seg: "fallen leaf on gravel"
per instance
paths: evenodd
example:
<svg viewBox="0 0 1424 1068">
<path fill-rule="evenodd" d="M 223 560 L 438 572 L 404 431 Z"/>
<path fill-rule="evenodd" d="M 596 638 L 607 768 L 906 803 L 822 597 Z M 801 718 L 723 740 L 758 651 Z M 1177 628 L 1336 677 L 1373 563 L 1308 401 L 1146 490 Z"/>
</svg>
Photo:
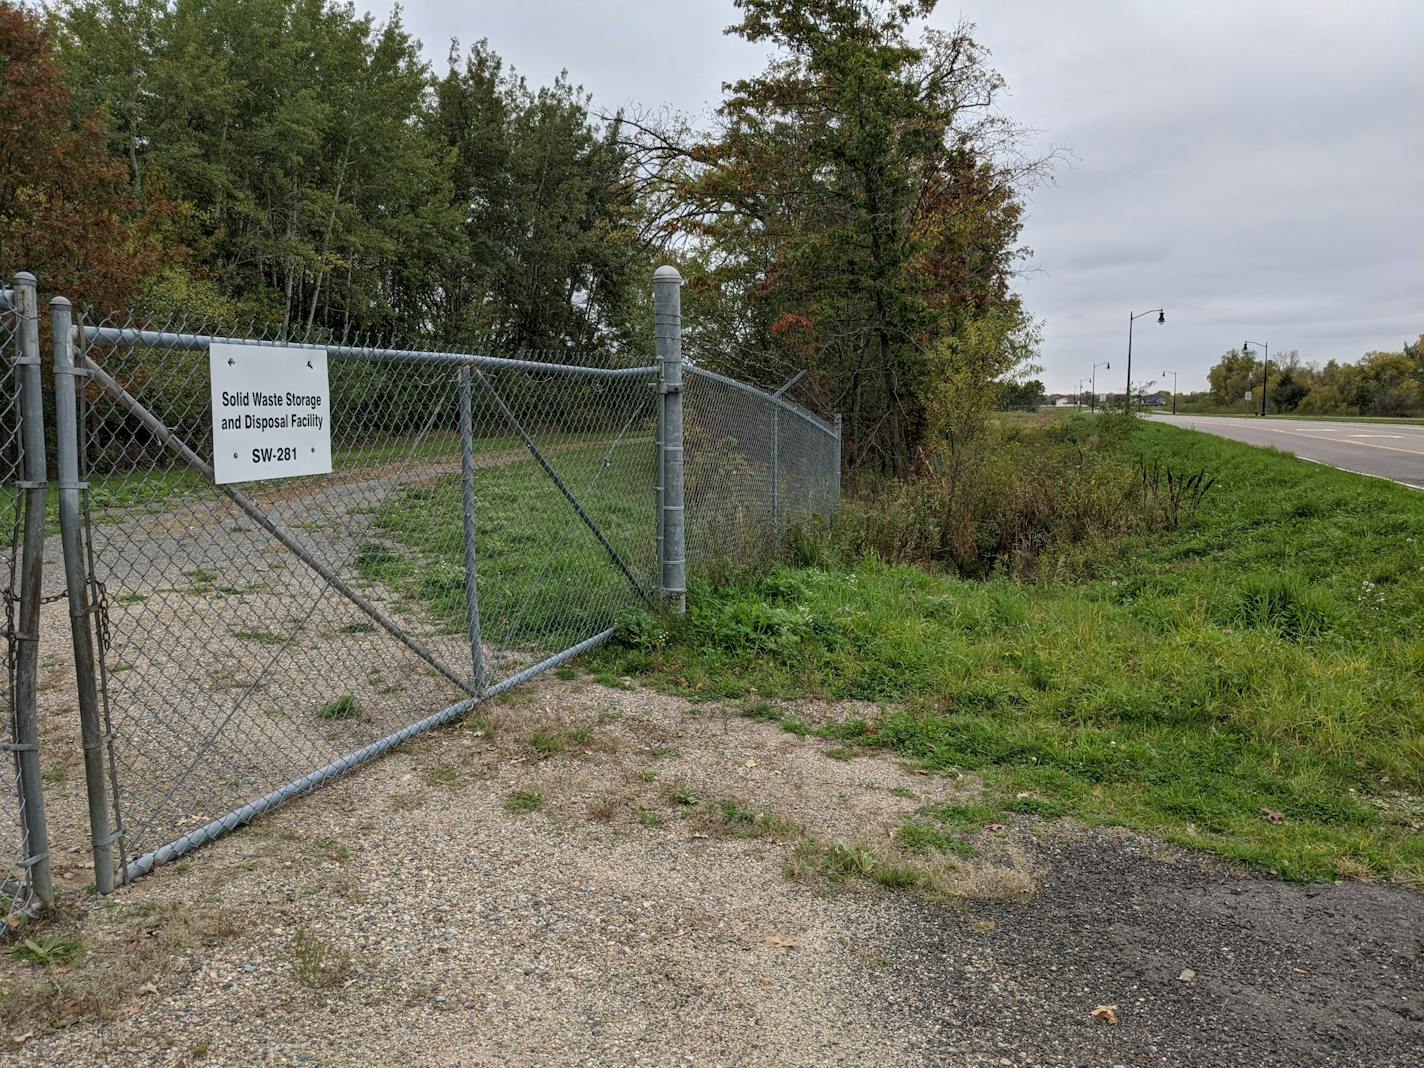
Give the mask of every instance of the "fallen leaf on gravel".
<svg viewBox="0 0 1424 1068">
<path fill-rule="evenodd" d="M 764 944 L 777 948 L 788 949 L 792 949 L 797 948 L 797 943 L 792 939 L 775 934 L 769 934 L 764 937 Z"/>
<path fill-rule="evenodd" d="M 920 776 L 928 776 L 928 771 L 924 769 L 916 769 L 914 773 Z"/>
<path fill-rule="evenodd" d="M 1093 1010 L 1091 1014 L 1094 1019 L 1115 1026 L 1118 1022 L 1116 1005 L 1099 1005 Z"/>
<path fill-rule="evenodd" d="M 748 759 L 745 763 L 745 767 L 749 768 L 753 768 L 757 765 L 757 761 L 754 759 Z"/>
<path fill-rule="evenodd" d="M 1309 969 L 1304 968 L 1300 967 L 1294 967 L 1293 971 L 1298 974 L 1308 975 L 1311 974 Z"/>
<path fill-rule="evenodd" d="M 1005 824 L 994 822 L 986 824 L 986 830 L 993 832 L 1003 831 L 1005 828 Z"/>
<path fill-rule="evenodd" d="M 761 984 L 766 987 L 770 987 L 772 984 L 772 980 L 770 976 L 765 975 L 761 975 L 758 977 Z"/>
<path fill-rule="evenodd" d="M 1264 807 L 1261 810 L 1262 814 L 1273 824 L 1277 824 L 1282 823 L 1285 817 L 1283 812 Z"/>
<path fill-rule="evenodd" d="M 1182 971 L 1178 977 L 1179 980 L 1185 983 L 1193 983 L 1196 976 L 1195 970 L 1188 968 Z"/>
<path fill-rule="evenodd" d="M 157 994 L 157 986 L 151 981 L 143 984 L 138 988 L 138 992 L 142 994 Z"/>
</svg>

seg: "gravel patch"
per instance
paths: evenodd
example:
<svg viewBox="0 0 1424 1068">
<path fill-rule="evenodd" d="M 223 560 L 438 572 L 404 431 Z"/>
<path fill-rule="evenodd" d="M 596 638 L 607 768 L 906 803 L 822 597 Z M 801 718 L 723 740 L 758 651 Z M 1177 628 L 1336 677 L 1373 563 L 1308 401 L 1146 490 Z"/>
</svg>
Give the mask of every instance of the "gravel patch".
<svg viewBox="0 0 1424 1068">
<path fill-rule="evenodd" d="M 886 843 L 903 818 L 925 804 L 976 797 L 974 780 L 922 776 L 878 754 L 837 760 L 827 745 L 723 710 L 644 691 L 547 676 L 462 724 L 436 733 L 98 902 L 70 892 L 79 910 L 53 930 L 82 939 L 87 952 L 69 971 L 3 960 L 10 1063 L 21 1065 L 547 1065 L 1417 1064 L 1424 1033 L 1424 899 L 1397 888 L 1356 884 L 1305 888 L 1254 878 L 1234 868 L 1133 835 L 1025 820 L 977 839 L 986 855 L 963 864 L 959 899 L 929 902 L 903 891 L 787 878 L 790 836 L 721 834 L 705 814 L 722 798 L 780 817 L 820 840 Z M 1115 1006 L 1116 1026 L 1092 1018 L 1099 1005 Z"/>
</svg>

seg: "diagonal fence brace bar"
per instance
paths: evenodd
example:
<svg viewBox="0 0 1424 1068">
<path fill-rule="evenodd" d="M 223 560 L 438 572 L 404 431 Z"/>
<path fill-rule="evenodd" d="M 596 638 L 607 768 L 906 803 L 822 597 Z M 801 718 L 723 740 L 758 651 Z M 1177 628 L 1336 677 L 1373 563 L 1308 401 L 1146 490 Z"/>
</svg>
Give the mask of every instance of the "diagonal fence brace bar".
<svg viewBox="0 0 1424 1068">
<path fill-rule="evenodd" d="M 414 737 L 457 720 L 485 701 L 495 698 L 547 671 L 607 642 L 616 632 L 616 628 L 609 628 L 565 650 L 528 667 L 477 695 L 469 697 L 324 766 L 182 837 L 130 862 L 125 871 L 125 881 L 129 882 L 149 872 L 158 864 L 169 862 L 200 846 L 240 827 L 278 806 L 379 757 Z"/>
<path fill-rule="evenodd" d="M 477 690 L 407 634 L 380 610 L 309 553 L 298 539 L 274 522 L 253 502 L 238 490 L 224 484 L 215 486 L 226 494 L 246 515 L 264 529 L 394 638 L 464 692 L 473 695 Z M 214 477 L 213 468 L 177 437 L 155 416 L 144 407 L 87 355 L 80 355 L 95 380 L 150 430 L 162 444 L 174 451 L 196 470 L 210 480 Z"/>
<path fill-rule="evenodd" d="M 646 600 L 647 592 L 577 498 L 543 455 L 516 416 L 485 375 L 476 369 L 475 373 L 483 387 L 521 439 L 526 448 L 557 487 L 581 520 L 591 531 L 614 563 L 639 595 Z"/>
</svg>

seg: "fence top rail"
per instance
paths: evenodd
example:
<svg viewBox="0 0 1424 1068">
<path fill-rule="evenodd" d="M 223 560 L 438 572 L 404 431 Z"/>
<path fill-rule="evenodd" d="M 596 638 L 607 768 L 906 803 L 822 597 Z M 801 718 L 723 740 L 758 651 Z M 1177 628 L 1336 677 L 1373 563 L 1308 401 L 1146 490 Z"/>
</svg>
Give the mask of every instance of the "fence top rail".
<svg viewBox="0 0 1424 1068">
<path fill-rule="evenodd" d="M 690 363 L 687 366 L 687 372 L 694 376 L 701 377 L 738 390 L 764 401 L 802 419 L 830 437 L 835 437 L 837 433 L 834 427 L 803 407 L 759 388 Z"/>
<path fill-rule="evenodd" d="M 611 379 L 657 376 L 656 366 L 625 368 L 601 368 L 479 355 L 427 350 L 417 350 L 254 339 L 120 327 L 84 325 L 81 338 L 87 343 L 185 351 L 207 351 L 213 343 L 221 344 L 276 347 L 307 351 L 325 351 L 329 356 L 351 360 L 382 361 L 399 360 L 446 365 L 469 365 L 482 368 L 523 370 L 547 374 Z"/>
</svg>

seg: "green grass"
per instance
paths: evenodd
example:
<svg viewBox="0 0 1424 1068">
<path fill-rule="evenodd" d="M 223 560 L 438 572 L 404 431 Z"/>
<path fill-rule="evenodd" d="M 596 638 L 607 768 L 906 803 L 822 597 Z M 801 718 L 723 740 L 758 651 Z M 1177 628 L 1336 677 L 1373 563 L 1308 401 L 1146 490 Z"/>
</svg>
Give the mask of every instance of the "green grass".
<svg viewBox="0 0 1424 1068">
<path fill-rule="evenodd" d="M 477 491 L 478 586 L 484 640 L 499 646 L 561 650 L 614 624 L 638 599 L 630 584 L 545 473 L 530 459 L 478 472 Z M 463 501 L 459 476 L 449 476 L 412 488 L 389 499 L 374 513 L 374 527 L 383 540 L 366 545 L 356 559 L 357 573 L 422 606 L 454 633 L 465 628 L 466 604 L 462 527 Z M 558 451 L 549 460 L 640 582 L 647 583 L 652 564 L 651 449 L 641 440 L 618 447 L 604 468 L 607 443 Z"/>
<path fill-rule="evenodd" d="M 11 953 L 14 958 L 23 962 L 37 966 L 64 965 L 73 964 L 82 954 L 85 948 L 79 939 L 68 939 L 56 934 L 49 934 L 36 939 L 27 938 L 12 948 Z"/>
<path fill-rule="evenodd" d="M 345 694 L 316 709 L 312 714 L 318 719 L 339 721 L 353 719 L 359 717 L 361 710 L 359 703 L 351 694 Z"/>
<path fill-rule="evenodd" d="M 544 800 L 542 793 L 536 790 L 528 789 L 522 789 L 511 792 L 507 797 L 504 804 L 507 811 L 517 814 L 530 813 L 538 810 L 543 806 Z"/>
<path fill-rule="evenodd" d="M 1085 548 L 1034 584 L 998 578 L 975 582 L 867 560 L 845 568 L 781 567 L 716 588 L 696 589 L 686 619 L 675 623 L 648 615 L 628 626 L 624 642 L 594 654 L 596 668 L 690 695 L 747 700 L 750 715 L 770 718 L 765 701 L 806 695 L 880 702 L 880 716 L 814 731 L 841 742 L 893 750 L 929 770 L 974 769 L 987 782 L 989 804 L 1003 810 L 1124 825 L 1260 866 L 1295 880 L 1366 874 L 1424 883 L 1424 494 L 1295 460 L 1282 454 L 1144 421 L 1119 449 L 1182 470 L 1204 467 L 1219 480 L 1194 518 L 1180 529 Z M 782 721 L 789 730 L 812 732 L 800 721 Z"/>
</svg>

